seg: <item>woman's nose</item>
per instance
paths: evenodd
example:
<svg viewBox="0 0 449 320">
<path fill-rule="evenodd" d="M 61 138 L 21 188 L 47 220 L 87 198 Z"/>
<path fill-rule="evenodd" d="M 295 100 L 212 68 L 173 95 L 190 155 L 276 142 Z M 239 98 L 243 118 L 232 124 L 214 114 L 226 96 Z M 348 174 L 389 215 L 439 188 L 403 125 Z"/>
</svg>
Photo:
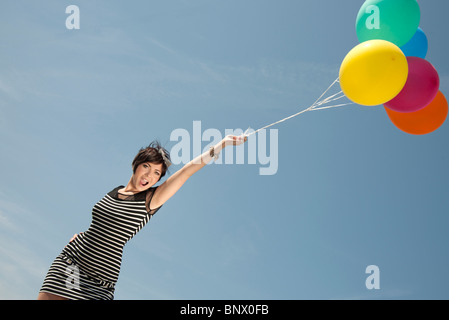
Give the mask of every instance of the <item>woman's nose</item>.
<svg viewBox="0 0 449 320">
<path fill-rule="evenodd" d="M 150 171 L 149 171 L 145 173 L 145 177 L 148 178 L 152 178 L 153 176 L 152 172 Z"/>
</svg>

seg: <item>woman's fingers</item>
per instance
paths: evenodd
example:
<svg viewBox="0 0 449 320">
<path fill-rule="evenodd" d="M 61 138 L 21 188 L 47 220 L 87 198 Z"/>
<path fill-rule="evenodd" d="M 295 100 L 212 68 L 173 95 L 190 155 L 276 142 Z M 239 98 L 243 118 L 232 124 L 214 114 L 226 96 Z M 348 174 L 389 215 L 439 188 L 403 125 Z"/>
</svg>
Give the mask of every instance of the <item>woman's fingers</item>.
<svg viewBox="0 0 449 320">
<path fill-rule="evenodd" d="M 233 138 L 235 142 L 236 146 L 237 145 L 241 144 L 247 141 L 247 137 L 242 135 L 240 136 L 234 136 Z"/>
</svg>

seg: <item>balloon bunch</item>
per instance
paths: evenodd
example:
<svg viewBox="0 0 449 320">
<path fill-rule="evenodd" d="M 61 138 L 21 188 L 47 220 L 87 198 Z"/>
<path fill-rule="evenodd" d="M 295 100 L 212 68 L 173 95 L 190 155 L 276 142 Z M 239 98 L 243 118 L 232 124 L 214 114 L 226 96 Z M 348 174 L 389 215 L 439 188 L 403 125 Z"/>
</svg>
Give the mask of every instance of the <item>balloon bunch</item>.
<svg viewBox="0 0 449 320">
<path fill-rule="evenodd" d="M 383 105 L 390 120 L 397 128 L 409 134 L 422 135 L 430 133 L 438 129 L 445 121 L 448 115 L 448 103 L 445 97 L 439 89 L 440 83 L 439 76 L 432 64 L 425 59 L 428 49 L 428 40 L 423 30 L 419 27 L 421 15 L 419 6 L 416 0 L 366 0 L 359 11 L 356 22 L 356 30 L 358 38 L 361 43 L 352 49 L 345 57 L 340 67 L 339 76 L 323 94 L 310 106 L 295 114 L 265 126 L 255 131 L 249 129 L 243 134 L 249 136 L 262 130 L 296 117 L 306 112 L 346 106 L 354 103 L 367 106 Z M 325 98 L 328 92 L 338 81 L 342 91 Z M 352 102 L 328 105 L 344 97 L 348 98 Z"/>
<path fill-rule="evenodd" d="M 342 91 L 349 99 L 358 104 L 368 106 L 383 105 L 392 123 L 398 128 L 406 133 L 420 135 L 427 134 L 436 130 L 445 122 L 448 114 L 448 104 L 446 98 L 439 89 L 440 82 L 438 73 L 432 64 L 425 59 L 428 51 L 428 40 L 423 30 L 419 27 L 421 15 L 419 6 L 416 0 L 367 0 L 360 9 L 356 21 L 356 30 L 358 39 L 361 43 L 352 49 L 343 60 L 340 68 L 339 79 Z"/>
</svg>

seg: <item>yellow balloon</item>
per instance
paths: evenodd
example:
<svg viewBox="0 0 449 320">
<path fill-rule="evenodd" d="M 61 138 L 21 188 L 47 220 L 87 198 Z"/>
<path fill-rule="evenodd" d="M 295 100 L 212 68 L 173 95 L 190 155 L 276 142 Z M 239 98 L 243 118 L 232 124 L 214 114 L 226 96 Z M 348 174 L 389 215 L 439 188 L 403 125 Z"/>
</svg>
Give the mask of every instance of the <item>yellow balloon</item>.
<svg viewBox="0 0 449 320">
<path fill-rule="evenodd" d="M 405 85 L 408 75 L 408 65 L 406 57 L 399 47 L 392 43 L 384 40 L 369 40 L 358 45 L 349 52 L 343 61 L 340 70 L 339 79 L 342 90 L 349 99 L 358 104 L 368 106 L 381 105 L 391 100 L 398 95 Z"/>
</svg>

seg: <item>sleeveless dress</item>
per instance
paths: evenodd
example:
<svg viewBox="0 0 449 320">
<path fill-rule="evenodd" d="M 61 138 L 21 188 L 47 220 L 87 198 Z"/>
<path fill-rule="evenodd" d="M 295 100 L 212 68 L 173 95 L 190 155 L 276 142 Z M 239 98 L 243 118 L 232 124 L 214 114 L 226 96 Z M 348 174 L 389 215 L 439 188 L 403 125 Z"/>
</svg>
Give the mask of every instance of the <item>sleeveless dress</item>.
<svg viewBox="0 0 449 320">
<path fill-rule="evenodd" d="M 107 194 L 92 208 L 92 221 L 87 231 L 81 233 L 62 250 L 50 267 L 40 291 L 50 293 L 70 299 L 95 300 L 112 300 L 114 296 L 114 290 L 120 271 L 123 249 L 126 243 L 132 238 L 148 223 L 150 219 L 160 208 L 149 210 L 152 197 L 157 187 L 153 187 L 145 191 L 132 195 L 122 195 L 117 191 L 125 186 L 119 186 Z"/>
</svg>

